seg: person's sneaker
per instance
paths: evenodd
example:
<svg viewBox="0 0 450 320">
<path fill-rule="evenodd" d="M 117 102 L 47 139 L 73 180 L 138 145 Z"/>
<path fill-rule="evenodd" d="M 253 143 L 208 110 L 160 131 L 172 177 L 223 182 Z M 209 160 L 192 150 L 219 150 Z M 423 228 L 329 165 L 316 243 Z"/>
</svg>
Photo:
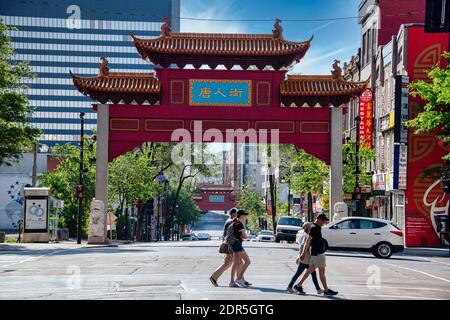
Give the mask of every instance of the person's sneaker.
<svg viewBox="0 0 450 320">
<path fill-rule="evenodd" d="M 329 289 L 323 293 L 325 294 L 323 295 L 330 296 L 334 296 L 338 294 L 339 293 L 330 289 Z"/>
<path fill-rule="evenodd" d="M 289 293 L 292 294 L 296 294 L 297 292 L 291 287 L 289 287 L 285 290 Z"/>
<path fill-rule="evenodd" d="M 239 288 L 239 286 L 240 285 L 236 284 L 236 282 L 233 282 L 229 284 L 229 287 L 232 288 Z"/>
<path fill-rule="evenodd" d="M 252 283 L 249 282 L 245 280 L 244 283 L 248 286 L 252 286 Z"/>
<path fill-rule="evenodd" d="M 319 289 L 318 291 L 317 289 L 317 294 L 320 295 L 325 293 L 325 290 L 321 289 Z"/>
<path fill-rule="evenodd" d="M 297 294 L 301 295 L 305 295 L 306 294 L 301 286 L 296 285 L 294 288 Z"/>
<path fill-rule="evenodd" d="M 246 288 L 248 287 L 244 281 L 242 280 L 236 280 L 235 282 L 239 287 Z"/>
<path fill-rule="evenodd" d="M 213 285 L 213 286 L 218 287 L 218 284 L 216 280 L 211 276 L 209 279 L 210 279 L 210 280 Z"/>
</svg>

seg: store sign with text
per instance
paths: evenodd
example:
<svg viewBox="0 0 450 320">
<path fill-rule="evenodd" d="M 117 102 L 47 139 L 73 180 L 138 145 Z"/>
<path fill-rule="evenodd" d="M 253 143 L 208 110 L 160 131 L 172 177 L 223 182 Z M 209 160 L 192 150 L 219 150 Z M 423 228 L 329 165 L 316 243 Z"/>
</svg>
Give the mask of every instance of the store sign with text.
<svg viewBox="0 0 450 320">
<path fill-rule="evenodd" d="M 445 231 L 448 218 L 450 199 L 443 189 L 444 185 L 437 178 L 423 174 L 428 170 L 434 167 L 444 165 L 443 157 L 448 153 L 448 149 L 442 144 L 437 141 L 435 134 L 430 132 L 415 135 L 411 130 L 407 138 L 407 150 L 406 173 L 402 171 L 405 164 L 403 152 L 399 149 L 399 189 L 402 182 L 402 176 L 406 175 L 407 188 L 405 193 L 407 200 L 405 208 L 405 242 L 408 247 L 440 247 L 442 236 L 448 240 L 448 235 Z M 396 110 L 406 110 L 408 106 L 409 118 L 414 119 L 425 103 L 418 97 L 409 96 L 408 103 L 406 99 L 405 88 L 408 80 L 412 82 L 419 80 L 429 81 L 428 71 L 438 64 L 443 68 L 448 64 L 442 53 L 448 50 L 448 34 L 425 34 L 423 27 L 415 26 L 407 28 L 408 46 L 407 62 L 409 79 L 404 78 L 397 81 L 397 97 Z M 396 133 L 397 142 L 402 146 L 405 137 L 401 131 Z M 396 119 L 401 121 L 405 117 L 400 114 Z"/>
<path fill-rule="evenodd" d="M 369 148 L 373 147 L 372 143 L 373 137 L 373 94 L 371 89 L 366 89 L 360 97 L 359 102 L 359 115 L 361 119 L 359 126 L 359 137 L 360 145 Z"/>
</svg>

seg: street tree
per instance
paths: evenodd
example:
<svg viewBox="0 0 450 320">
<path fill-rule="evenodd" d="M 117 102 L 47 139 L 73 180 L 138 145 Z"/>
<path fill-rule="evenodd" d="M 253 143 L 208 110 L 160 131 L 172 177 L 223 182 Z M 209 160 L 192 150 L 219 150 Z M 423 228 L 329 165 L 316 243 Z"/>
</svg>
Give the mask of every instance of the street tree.
<svg viewBox="0 0 450 320">
<path fill-rule="evenodd" d="M 136 151 L 132 151 L 117 158 L 109 165 L 109 203 L 116 203 L 120 206 L 118 211 L 122 214 L 125 207 L 131 204 L 134 200 L 147 201 L 159 192 L 160 185 L 155 181 L 157 173 L 157 169 L 155 167 L 149 166 L 147 157 Z"/>
<path fill-rule="evenodd" d="M 191 225 L 196 222 L 200 219 L 201 213 L 200 208 L 197 206 L 192 198 L 192 191 L 184 185 L 179 191 L 178 188 L 172 188 L 170 193 L 169 202 L 171 206 L 175 206 L 175 213 L 169 217 L 169 221 L 168 222 L 171 227 L 177 224 L 179 228 L 183 230 L 185 226 Z"/>
<path fill-rule="evenodd" d="M 355 158 L 356 142 L 354 141 L 350 141 L 343 145 L 343 171 L 344 193 L 350 194 L 355 192 L 356 182 L 356 156 Z M 370 164 L 375 158 L 376 153 L 375 149 L 372 149 L 365 146 L 360 146 L 359 151 L 360 165 L 360 172 L 359 185 L 372 185 L 372 175 L 367 170 Z"/>
<path fill-rule="evenodd" d="M 202 145 L 201 148 L 192 147 L 190 156 L 191 160 L 183 163 L 175 163 L 168 171 L 168 177 L 172 186 L 176 189 L 169 206 L 169 218 L 173 221 L 177 211 L 177 205 L 179 206 L 180 195 L 184 186 L 191 180 L 199 176 L 210 177 L 214 175 L 217 167 L 213 159 L 213 156 L 206 150 L 206 145 Z M 189 189 L 191 194 L 195 188 L 193 184 Z M 178 237 L 180 230 L 177 230 Z M 202 159 L 202 161 L 198 161 L 198 159 Z"/>
<path fill-rule="evenodd" d="M 445 69 L 435 66 L 428 74 L 429 80 L 425 81 L 421 80 L 411 83 L 409 87 L 411 96 L 421 98 L 425 103 L 415 118 L 406 123 L 409 128 L 415 129 L 415 134 L 420 134 L 430 132 L 436 133 L 436 139 L 446 147 L 448 147 L 450 140 L 450 53 L 446 53 L 445 58 L 449 61 Z M 448 168 L 444 166 L 439 166 L 427 170 L 423 175 L 443 176 L 447 175 Z M 443 159 L 450 162 L 450 152 Z"/>
<path fill-rule="evenodd" d="M 76 191 L 76 187 L 79 182 L 79 173 L 80 151 L 78 146 L 71 144 L 57 145 L 53 150 L 52 154 L 60 163 L 54 171 L 44 173 L 39 179 L 39 185 L 43 187 L 49 187 L 54 197 L 64 201 L 64 206 L 62 209 L 62 214 L 59 222 L 61 227 L 69 228 L 70 234 L 76 234 L 77 230 L 78 202 Z M 86 236 L 88 227 L 90 202 L 95 195 L 95 143 L 87 137 L 85 137 L 84 144 L 84 165 L 85 171 L 84 175 L 83 194 L 82 235 Z"/>
<path fill-rule="evenodd" d="M 248 183 L 243 189 L 238 205 L 239 208 L 245 211 L 249 214 L 248 219 L 248 228 L 252 233 L 256 233 L 260 231 L 259 219 L 265 217 L 265 206 L 261 198 L 255 189 Z"/>
<path fill-rule="evenodd" d="M 294 174 L 293 181 L 293 190 L 297 193 L 306 193 L 308 198 L 308 220 L 312 222 L 313 216 L 313 209 L 312 205 L 313 199 L 313 194 L 322 194 L 324 191 L 324 186 L 329 177 L 329 167 L 324 162 L 305 152 L 304 150 L 300 150 L 295 160 L 296 164 L 299 168 L 299 172 Z"/>
<path fill-rule="evenodd" d="M 0 18 L 0 133 L 0 165 L 11 165 L 20 159 L 22 152 L 30 150 L 35 143 L 40 134 L 40 130 L 31 127 L 28 120 L 33 111 L 28 107 L 28 100 L 24 92 L 27 87 L 22 83 L 25 79 L 34 77 L 30 66 L 24 62 L 17 63 L 12 61 L 15 52 L 13 47 L 7 34 L 8 30 L 16 30 L 5 25 Z"/>
</svg>

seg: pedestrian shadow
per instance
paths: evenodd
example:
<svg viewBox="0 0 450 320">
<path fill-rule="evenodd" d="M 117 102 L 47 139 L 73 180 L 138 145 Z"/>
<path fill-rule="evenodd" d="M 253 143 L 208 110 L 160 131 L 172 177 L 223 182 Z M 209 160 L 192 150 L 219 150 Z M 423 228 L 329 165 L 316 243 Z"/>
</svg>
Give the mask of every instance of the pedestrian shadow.
<svg viewBox="0 0 450 320">
<path fill-rule="evenodd" d="M 249 289 L 256 290 L 266 293 L 278 293 L 280 294 L 293 295 L 288 293 L 287 294 L 286 290 L 279 289 L 273 288 L 256 287 L 252 286 L 253 287 L 249 287 Z M 347 300 L 347 299 L 337 296 L 328 296 L 320 295 L 306 294 L 304 295 L 299 295 L 297 296 L 311 297 L 315 297 L 326 300 Z"/>
</svg>

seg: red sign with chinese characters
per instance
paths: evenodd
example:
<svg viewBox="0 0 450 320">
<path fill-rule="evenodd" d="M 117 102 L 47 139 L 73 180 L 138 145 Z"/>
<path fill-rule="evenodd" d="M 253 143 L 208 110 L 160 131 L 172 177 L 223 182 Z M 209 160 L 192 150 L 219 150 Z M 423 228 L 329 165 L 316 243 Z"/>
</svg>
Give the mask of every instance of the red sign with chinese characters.
<svg viewBox="0 0 450 320">
<path fill-rule="evenodd" d="M 449 208 L 449 199 L 443 190 L 443 184 L 436 178 L 423 176 L 424 171 L 432 167 L 444 165 L 443 156 L 449 152 L 448 148 L 436 138 L 436 132 L 416 134 L 410 129 L 408 137 L 408 149 L 407 188 L 406 195 L 407 201 L 405 213 L 405 241 L 407 247 L 440 247 L 440 235 L 444 234 Z M 446 62 L 442 55 L 448 48 L 448 34 L 425 34 L 423 27 L 407 27 L 408 37 L 408 72 L 411 82 L 419 80 L 429 81 L 428 73 L 437 63 L 444 67 Z M 409 96 L 409 113 L 410 119 L 414 119 L 425 102 L 416 97 Z"/>
<path fill-rule="evenodd" d="M 372 148 L 373 132 L 373 95 L 371 89 L 366 89 L 360 97 L 359 104 L 359 115 L 361 119 L 359 125 L 359 135 L 360 145 L 368 148 Z"/>
</svg>

